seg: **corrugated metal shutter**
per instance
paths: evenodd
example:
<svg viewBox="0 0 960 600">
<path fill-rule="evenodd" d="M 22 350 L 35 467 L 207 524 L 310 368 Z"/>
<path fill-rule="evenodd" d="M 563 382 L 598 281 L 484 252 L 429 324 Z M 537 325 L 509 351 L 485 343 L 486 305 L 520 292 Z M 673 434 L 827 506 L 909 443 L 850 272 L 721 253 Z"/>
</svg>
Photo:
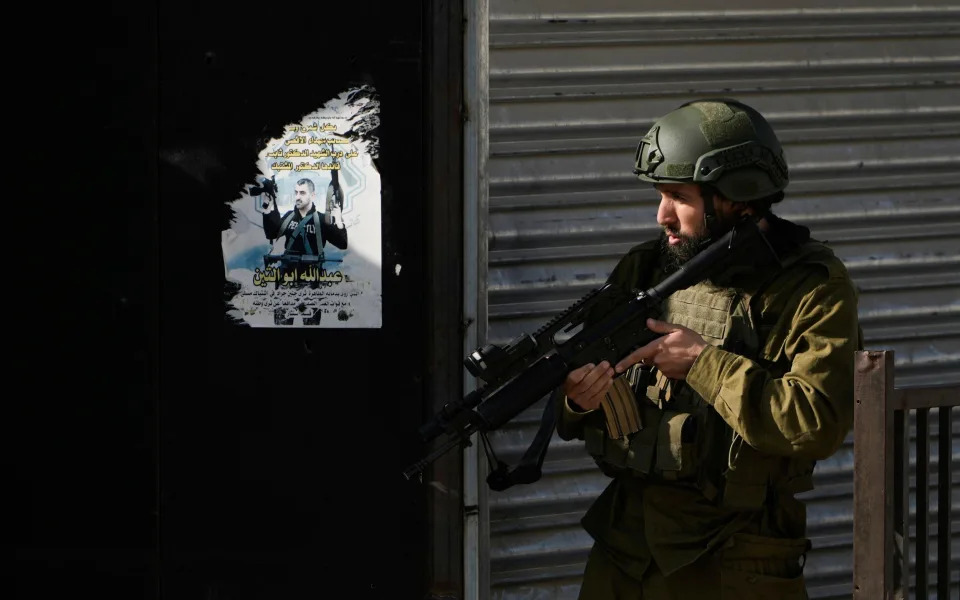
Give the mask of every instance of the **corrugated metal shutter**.
<svg viewBox="0 0 960 600">
<path fill-rule="evenodd" d="M 702 10 L 703 2 L 679 0 L 644 12 L 642 3 L 608 0 L 492 1 L 490 10 L 488 279 L 488 341 L 503 343 L 521 332 L 531 332 L 603 280 L 619 256 L 638 241 L 655 236 L 656 199 L 630 172 L 635 145 L 655 118 L 694 96 L 735 96 L 761 109 L 780 134 L 791 166 L 792 183 L 777 213 L 810 226 L 816 238 L 828 240 L 847 264 L 862 291 L 861 316 L 868 348 L 896 350 L 897 386 L 960 382 L 960 5 L 919 7 L 891 1 L 809 3 L 769 10 L 765 1 L 727 0 L 720 10 Z M 578 520 L 606 483 L 580 445 L 554 439 L 541 482 L 488 495 L 490 596 L 494 598 L 575 598 L 590 542 Z M 849 442 L 838 454 L 817 466 L 817 489 L 807 495 L 809 530 L 815 546 L 805 568 L 812 598 L 851 597 L 852 489 L 852 446 Z M 512 465 L 533 438 L 541 404 L 490 437 L 498 451 Z M 954 518 L 953 560 L 960 558 L 960 535 Z M 954 487 L 953 510 L 960 512 L 960 487 Z M 960 461 L 960 447 L 953 443 L 953 461 Z"/>
</svg>

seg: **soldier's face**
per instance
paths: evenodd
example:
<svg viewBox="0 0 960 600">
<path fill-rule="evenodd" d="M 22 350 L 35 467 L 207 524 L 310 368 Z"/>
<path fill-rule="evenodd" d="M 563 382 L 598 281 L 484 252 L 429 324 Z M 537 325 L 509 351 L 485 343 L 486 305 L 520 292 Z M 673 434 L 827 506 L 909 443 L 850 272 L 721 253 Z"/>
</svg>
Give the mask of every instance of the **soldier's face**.
<svg viewBox="0 0 960 600">
<path fill-rule="evenodd" d="M 310 205 L 313 201 L 313 193 L 311 193 L 308 186 L 304 184 L 304 185 L 295 185 L 294 195 L 295 203 L 297 209 L 309 208 Z"/>
<path fill-rule="evenodd" d="M 707 234 L 704 218 L 704 202 L 698 185 L 694 184 L 669 183 L 655 185 L 660 195 L 660 202 L 657 215 L 657 222 L 663 228 L 668 247 L 675 248 L 682 246 L 687 241 L 703 239 Z"/>
<path fill-rule="evenodd" d="M 699 186 L 695 184 L 657 184 L 656 188 L 660 194 L 660 202 L 657 215 L 658 224 L 663 228 L 661 243 L 663 248 L 675 267 L 681 265 L 695 256 L 704 240 L 710 235 L 705 222 L 704 200 Z M 711 199 L 717 224 L 716 228 L 718 232 L 727 232 L 742 212 L 750 212 L 750 208 L 741 203 L 734 203 L 720 196 L 716 196 Z"/>
<path fill-rule="evenodd" d="M 658 224 L 663 228 L 661 238 L 662 254 L 666 260 L 667 269 L 674 270 L 688 261 L 696 255 L 703 240 L 709 235 L 704 219 L 704 205 L 699 186 L 694 184 L 658 184 L 656 187 L 660 194 L 660 201 L 657 217 Z"/>
</svg>

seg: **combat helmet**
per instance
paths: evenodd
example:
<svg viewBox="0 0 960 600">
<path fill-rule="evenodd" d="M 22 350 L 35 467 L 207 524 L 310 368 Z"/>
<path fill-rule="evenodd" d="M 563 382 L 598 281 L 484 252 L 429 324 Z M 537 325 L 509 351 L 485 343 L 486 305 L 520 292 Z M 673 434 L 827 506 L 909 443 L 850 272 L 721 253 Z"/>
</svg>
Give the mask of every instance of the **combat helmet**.
<svg viewBox="0 0 960 600">
<path fill-rule="evenodd" d="M 780 142 L 771 126 L 758 111 L 736 100 L 722 98 L 696 100 L 682 105 L 656 121 L 639 143 L 636 154 L 634 172 L 640 180 L 652 183 L 709 183 L 727 199 L 738 202 L 747 202 L 768 197 L 781 191 L 789 184 L 788 169 Z"/>
</svg>

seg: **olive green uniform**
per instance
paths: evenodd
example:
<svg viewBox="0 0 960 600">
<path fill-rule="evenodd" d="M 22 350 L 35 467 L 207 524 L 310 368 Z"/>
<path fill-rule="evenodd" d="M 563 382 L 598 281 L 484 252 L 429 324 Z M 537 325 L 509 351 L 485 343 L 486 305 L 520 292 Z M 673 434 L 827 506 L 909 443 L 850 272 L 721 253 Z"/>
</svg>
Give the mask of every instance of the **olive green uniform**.
<svg viewBox="0 0 960 600">
<path fill-rule="evenodd" d="M 653 369 L 636 367 L 616 381 L 609 395 L 635 397 L 639 407 L 640 431 L 613 437 L 604 410 L 579 412 L 559 393 L 557 431 L 564 440 L 579 438 L 612 481 L 583 517 L 582 524 L 595 541 L 584 575 L 581 597 L 590 600 L 612 598 L 737 598 L 806 598 L 801 566 L 809 547 L 804 506 L 793 495 L 811 489 L 814 463 L 838 450 L 853 423 L 853 352 L 863 346 L 857 315 L 857 293 L 842 263 L 822 244 L 809 240 L 808 230 L 771 215 L 770 239 L 782 262 L 761 261 L 674 294 L 664 302 L 661 320 L 694 329 L 708 343 L 683 381 L 668 380 Z M 620 261 L 608 280 L 629 289 L 647 289 L 662 278 L 656 242 L 636 246 Z"/>
</svg>

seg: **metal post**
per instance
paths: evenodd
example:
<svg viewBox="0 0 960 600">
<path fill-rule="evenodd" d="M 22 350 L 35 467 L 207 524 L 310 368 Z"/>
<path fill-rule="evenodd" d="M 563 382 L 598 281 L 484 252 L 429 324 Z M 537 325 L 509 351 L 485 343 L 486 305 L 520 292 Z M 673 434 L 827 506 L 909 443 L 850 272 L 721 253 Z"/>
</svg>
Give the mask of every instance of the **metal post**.
<svg viewBox="0 0 960 600">
<path fill-rule="evenodd" d="M 487 322 L 486 280 L 487 276 L 487 243 L 488 183 L 487 179 L 489 79 L 488 49 L 489 11 L 488 0 L 464 0 L 463 10 L 466 23 L 464 59 L 465 136 L 464 155 L 464 273 L 465 325 L 464 356 L 485 342 Z M 481 483 L 485 477 L 484 466 L 477 452 L 479 444 L 475 443 L 464 452 L 464 503 L 465 511 L 464 534 L 464 600 L 477 600 L 488 597 L 489 577 L 484 559 L 488 555 L 487 548 L 489 538 L 485 488 Z M 465 394 L 475 389 L 476 383 L 467 373 L 464 390 Z"/>
<path fill-rule="evenodd" d="M 855 357 L 854 468 L 854 531 L 853 554 L 854 600 L 892 600 L 893 566 L 893 503 L 895 491 L 894 485 L 893 450 L 894 435 L 892 402 L 894 398 L 893 377 L 894 351 L 858 351 Z"/>
</svg>

